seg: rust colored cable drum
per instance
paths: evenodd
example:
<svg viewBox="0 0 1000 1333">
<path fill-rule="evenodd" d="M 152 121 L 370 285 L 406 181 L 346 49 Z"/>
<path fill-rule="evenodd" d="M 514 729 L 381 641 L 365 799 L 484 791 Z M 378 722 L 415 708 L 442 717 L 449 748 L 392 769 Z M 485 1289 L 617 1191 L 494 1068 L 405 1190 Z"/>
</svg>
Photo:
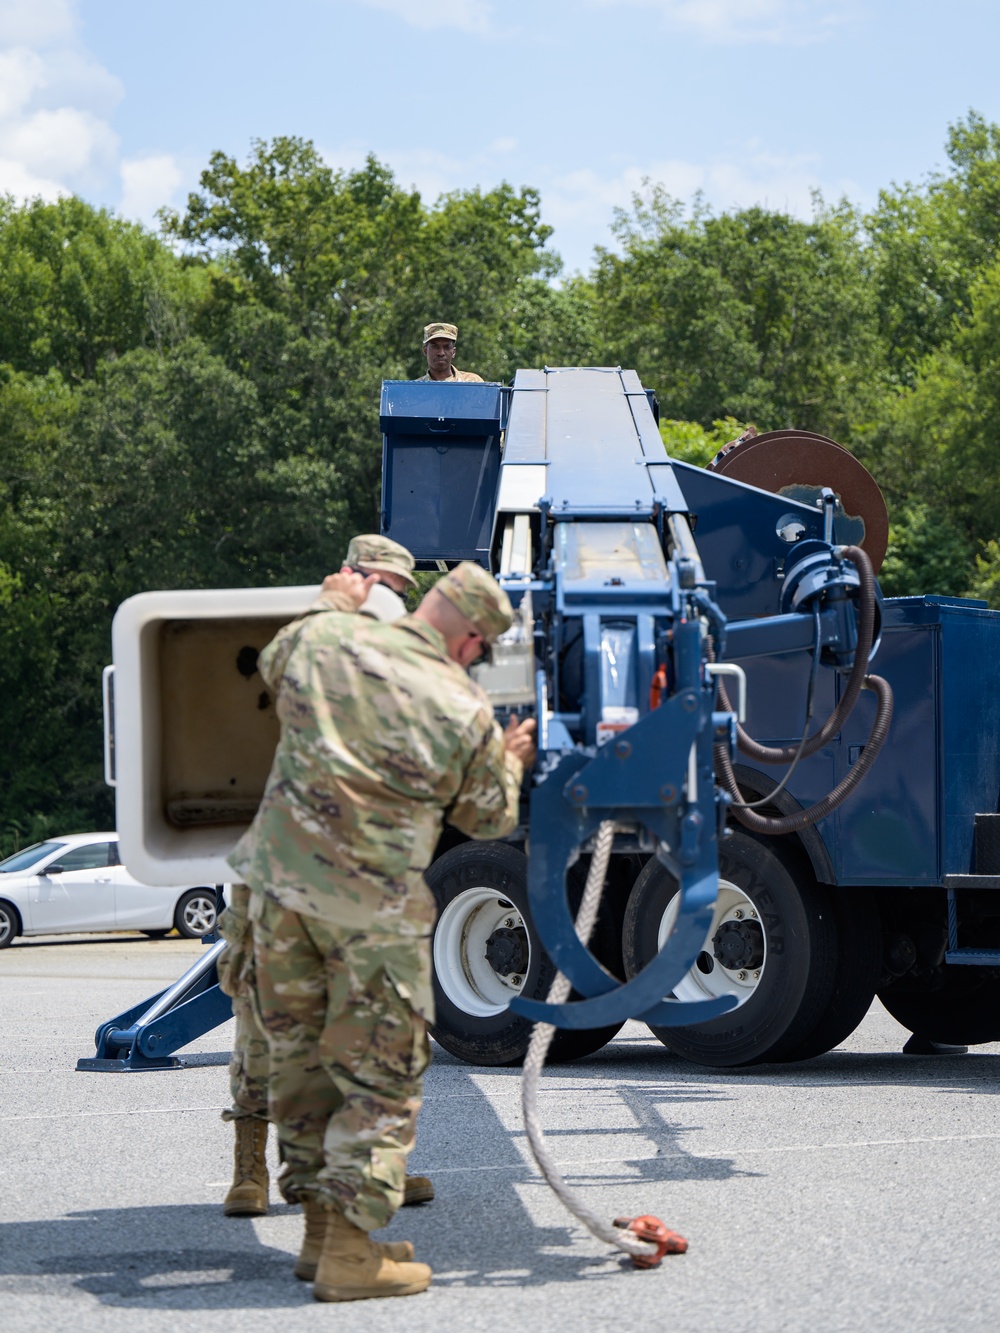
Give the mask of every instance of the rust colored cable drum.
<svg viewBox="0 0 1000 1333">
<path fill-rule="evenodd" d="M 871 474 L 848 450 L 828 437 L 800 430 L 780 430 L 744 438 L 720 453 L 706 469 L 761 489 L 809 504 L 814 503 L 824 485 L 830 487 L 838 497 L 838 540 L 854 542 L 865 550 L 876 574 L 880 568 L 888 545 L 888 514 L 882 493 Z"/>
</svg>

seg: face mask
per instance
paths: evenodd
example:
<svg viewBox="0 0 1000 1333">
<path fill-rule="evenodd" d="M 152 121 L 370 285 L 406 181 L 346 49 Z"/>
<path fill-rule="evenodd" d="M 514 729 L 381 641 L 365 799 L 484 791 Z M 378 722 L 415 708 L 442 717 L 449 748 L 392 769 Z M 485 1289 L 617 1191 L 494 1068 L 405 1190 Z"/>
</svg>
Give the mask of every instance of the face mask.
<svg viewBox="0 0 1000 1333">
<path fill-rule="evenodd" d="M 360 608 L 360 613 L 384 622 L 394 622 L 406 614 L 405 605 L 401 597 L 384 584 L 376 583 L 371 588 L 365 601 Z"/>
</svg>

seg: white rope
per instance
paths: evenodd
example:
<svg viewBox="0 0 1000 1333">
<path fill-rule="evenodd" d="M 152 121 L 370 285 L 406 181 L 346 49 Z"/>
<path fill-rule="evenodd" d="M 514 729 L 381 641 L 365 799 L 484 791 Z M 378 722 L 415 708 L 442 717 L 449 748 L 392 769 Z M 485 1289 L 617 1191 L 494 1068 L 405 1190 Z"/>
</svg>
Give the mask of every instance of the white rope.
<svg viewBox="0 0 1000 1333">
<path fill-rule="evenodd" d="M 536 1023 L 523 1064 L 522 1089 L 522 1111 L 527 1136 L 535 1161 L 547 1182 L 564 1206 L 598 1238 L 632 1255 L 646 1256 L 658 1253 L 656 1244 L 641 1240 L 633 1234 L 602 1221 L 584 1205 L 565 1182 L 548 1151 L 537 1111 L 537 1093 L 541 1074 L 555 1030 L 552 1024 Z M 588 943 L 595 924 L 610 857 L 615 827 L 614 821 L 604 821 L 600 825 L 583 896 L 575 925 L 577 935 L 584 944 Z M 571 984 L 562 973 L 558 973 L 550 989 L 547 999 L 549 1003 L 564 1003 L 570 994 Z"/>
</svg>

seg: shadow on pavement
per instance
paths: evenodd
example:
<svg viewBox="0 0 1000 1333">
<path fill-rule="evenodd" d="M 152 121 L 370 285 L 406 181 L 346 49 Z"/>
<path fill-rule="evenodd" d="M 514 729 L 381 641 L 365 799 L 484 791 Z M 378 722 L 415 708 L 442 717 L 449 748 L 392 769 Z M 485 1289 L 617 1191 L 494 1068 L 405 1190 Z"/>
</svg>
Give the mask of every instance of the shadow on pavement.
<svg viewBox="0 0 1000 1333">
<path fill-rule="evenodd" d="M 759 1174 L 738 1168 L 732 1158 L 693 1152 L 699 1109 L 735 1101 L 749 1085 L 798 1088 L 888 1085 L 995 1092 L 1000 1072 L 999 1055 L 928 1057 L 838 1051 L 801 1065 L 759 1066 L 730 1071 L 704 1069 L 673 1057 L 653 1040 L 623 1040 L 578 1063 L 552 1067 L 542 1078 L 541 1116 L 551 1148 L 568 1181 L 600 1216 L 610 1211 L 658 1212 L 671 1227 L 672 1186 L 706 1187 Z M 419 1257 L 435 1269 L 434 1290 L 541 1286 L 556 1283 L 601 1282 L 619 1275 L 628 1261 L 590 1236 L 554 1202 L 529 1159 L 520 1116 L 520 1070 L 469 1068 L 438 1050 L 428 1083 L 412 1171 L 430 1174 L 438 1191 L 434 1204 L 402 1211 L 385 1234 L 413 1240 Z M 0 1223 L 0 1288 L 16 1295 L 70 1295 L 77 1291 L 106 1306 L 170 1310 L 285 1309 L 312 1305 L 311 1287 L 294 1279 L 292 1267 L 301 1227 L 298 1210 L 274 1204 L 265 1220 L 222 1220 L 218 1204 L 166 1204 L 137 1207 L 103 1207 L 53 1220 Z M 162 1130 L 137 1119 L 135 1133 L 149 1136 L 150 1194 L 155 1194 Z M 191 1064 L 224 1065 L 227 1052 L 190 1056 Z"/>
<path fill-rule="evenodd" d="M 311 1286 L 293 1278 L 294 1254 L 259 1241 L 252 1222 L 230 1219 L 220 1228 L 218 1206 L 162 1206 L 75 1212 L 55 1221 L 0 1224 L 0 1290 L 12 1296 L 68 1296 L 68 1288 L 91 1296 L 104 1305 L 142 1309 L 266 1309 L 312 1305 Z M 419 1256 L 435 1269 L 434 1286 L 524 1286 L 583 1279 L 605 1279 L 619 1272 L 617 1257 L 584 1253 L 569 1227 L 538 1229 L 524 1216 L 515 1222 L 490 1210 L 485 1228 L 478 1227 L 478 1217 L 467 1218 L 461 1228 L 442 1234 L 439 1205 L 433 1204 L 440 1220 L 407 1218 L 386 1234 L 412 1238 Z M 570 1246 L 575 1252 L 540 1254 L 541 1247 Z M 299 1210 L 271 1208 L 272 1214 Z"/>
<path fill-rule="evenodd" d="M 70 1286 L 110 1305 L 167 1308 L 233 1308 L 298 1305 L 311 1300 L 310 1288 L 294 1279 L 290 1254 L 260 1243 L 250 1222 L 231 1221 L 221 1235 L 219 1208 L 211 1205 L 172 1206 L 92 1210 L 70 1214 L 56 1221 L 11 1223 L 0 1226 L 0 1285 L 17 1294 L 56 1294 L 64 1277 Z"/>
<path fill-rule="evenodd" d="M 629 1260 L 593 1238 L 556 1204 L 526 1155 L 518 1101 L 519 1070 L 487 1071 L 503 1080 L 486 1091 L 477 1085 L 478 1071 L 443 1058 L 428 1089 L 412 1170 L 431 1174 L 438 1194 L 433 1204 L 401 1210 L 384 1235 L 413 1240 L 419 1258 L 432 1265 L 435 1289 L 527 1287 L 618 1278 Z M 258 1220 L 222 1219 L 218 1204 L 166 1204 L 137 1207 L 103 1207 L 53 1220 L 0 1223 L 0 1288 L 16 1296 L 85 1294 L 104 1305 L 140 1309 L 285 1309 L 312 1304 L 310 1285 L 295 1281 L 292 1268 L 301 1233 L 300 1210 L 273 1203 L 268 1217 Z M 698 1158 L 683 1147 L 687 1109 L 718 1097 L 712 1090 L 676 1089 L 659 1080 L 637 1090 L 632 1068 L 621 1087 L 608 1080 L 574 1130 L 563 1117 L 551 1138 L 557 1160 L 568 1150 L 566 1176 L 599 1213 L 618 1211 L 656 1211 L 677 1181 L 714 1182 L 740 1175 L 729 1158 Z M 149 1135 L 150 1192 L 155 1191 L 162 1129 L 137 1122 L 136 1133 Z M 678 1116 L 663 1113 L 674 1103 L 685 1108 Z"/>
<path fill-rule="evenodd" d="M 392 1234 L 413 1239 L 419 1255 L 435 1267 L 435 1286 L 527 1286 L 564 1281 L 603 1281 L 631 1262 L 593 1237 L 554 1200 L 531 1159 L 520 1115 L 520 1069 L 470 1069 L 444 1053 L 435 1052 L 436 1076 L 425 1098 L 412 1170 L 432 1176 L 438 1197 L 431 1207 L 405 1210 L 393 1222 Z M 721 1099 L 714 1090 L 679 1089 L 663 1082 L 662 1066 L 649 1086 L 636 1087 L 634 1066 L 623 1072 L 621 1059 L 612 1050 L 603 1063 L 597 1056 L 587 1062 L 590 1079 L 600 1081 L 570 1107 L 546 1107 L 545 1076 L 539 1109 L 548 1145 L 568 1183 L 596 1213 L 610 1223 L 615 1214 L 657 1212 L 669 1205 L 671 1188 L 679 1182 L 713 1183 L 754 1174 L 737 1169 L 730 1157 L 699 1157 L 686 1146 L 694 1108 Z M 554 1067 L 551 1077 L 556 1084 L 574 1065 Z M 610 1075 L 606 1081 L 598 1070 L 604 1062 Z"/>
<path fill-rule="evenodd" d="M 726 1096 L 725 1087 L 731 1080 L 732 1086 L 770 1086 L 807 1089 L 813 1087 L 879 1083 L 888 1086 L 950 1088 L 961 1085 L 963 1091 L 996 1092 L 1000 1077 L 1000 1055 L 970 1047 L 967 1054 L 904 1055 L 900 1051 L 860 1052 L 836 1050 L 804 1062 L 766 1063 L 734 1068 L 712 1068 L 695 1065 L 669 1052 L 657 1042 L 633 1040 L 611 1044 L 588 1058 L 571 1064 L 548 1066 L 542 1078 L 592 1079 L 602 1065 L 623 1070 L 631 1083 L 654 1083 L 666 1078 L 679 1101 L 685 1086 L 697 1086 L 696 1100 L 708 1095 L 704 1085 L 724 1083 L 715 1089 L 716 1099 Z"/>
</svg>

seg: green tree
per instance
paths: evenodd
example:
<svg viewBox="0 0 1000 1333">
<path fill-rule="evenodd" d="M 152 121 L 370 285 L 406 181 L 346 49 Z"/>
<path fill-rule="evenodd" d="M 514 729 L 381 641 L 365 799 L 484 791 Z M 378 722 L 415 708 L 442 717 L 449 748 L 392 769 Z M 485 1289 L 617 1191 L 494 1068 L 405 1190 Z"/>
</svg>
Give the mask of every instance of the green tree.
<svg viewBox="0 0 1000 1333">
<path fill-rule="evenodd" d="M 232 369 L 199 340 L 192 338 L 162 354 L 141 348 L 103 367 L 98 380 L 82 394 L 70 443 L 70 473 L 73 477 L 74 522 L 65 539 L 67 563 L 79 570 L 78 596 L 94 598 L 92 615 L 104 620 L 124 597 L 151 587 L 225 587 L 318 581 L 334 562 L 347 508 L 340 479 L 331 463 L 297 448 L 296 439 L 277 448 L 254 381 Z"/>
<path fill-rule="evenodd" d="M 892 381 L 911 388 L 924 358 L 949 342 L 971 314 L 972 294 L 978 275 L 997 260 L 1000 241 L 1000 126 L 988 123 L 978 112 L 970 111 L 965 118 L 949 127 L 945 148 L 952 169 L 933 174 L 921 185 L 906 184 L 881 191 L 877 207 L 866 220 L 867 251 L 880 328 Z"/>
<path fill-rule="evenodd" d="M 1000 263 L 994 263 L 970 283 L 968 317 L 956 327 L 949 343 L 924 357 L 912 386 L 887 399 L 884 419 L 866 449 L 866 459 L 883 487 L 894 523 L 911 536 L 899 546 L 900 571 L 891 588 L 959 593 L 983 575 L 974 563 L 974 553 L 987 545 L 1000 529 L 1000 460 L 997 453 L 1000 434 Z M 943 555 L 919 555 L 918 546 L 939 543 Z M 936 561 L 933 581 L 926 560 Z"/>
<path fill-rule="evenodd" d="M 99 679 L 73 679 L 74 663 L 61 653 L 60 635 L 75 613 L 63 567 L 62 542 L 70 516 L 57 482 L 65 467 L 66 441 L 77 408 L 74 395 L 57 371 L 35 377 L 0 365 L 0 726 L 5 740 L 0 752 L 0 850 L 52 830 L 45 820 L 63 816 L 83 828 L 97 815 L 100 747 L 91 750 L 81 732 L 78 702 L 82 688 L 99 694 Z"/>
<path fill-rule="evenodd" d="M 890 525 L 889 545 L 878 579 L 886 596 L 904 596 L 931 593 L 943 595 L 962 595 L 968 585 L 973 543 L 949 515 L 918 501 L 904 506 Z"/>
<path fill-rule="evenodd" d="M 262 435 L 274 449 L 287 448 L 335 468 L 347 503 L 343 533 L 378 524 L 381 455 L 377 413 L 382 378 L 412 378 L 424 372 L 419 332 L 429 318 L 453 318 L 461 327 L 461 360 L 488 378 L 505 378 L 525 358 L 547 353 L 539 334 L 558 350 L 588 341 L 580 286 L 555 291 L 547 281 L 558 269 L 558 260 L 544 249 L 550 230 L 541 223 L 537 192 L 501 185 L 488 192 L 475 190 L 445 195 L 429 209 L 416 192 L 401 190 L 388 169 L 371 156 L 357 172 L 331 172 L 308 141 L 283 138 L 256 142 L 247 165 L 215 153 L 183 215 L 165 215 L 165 228 L 212 266 L 213 299 L 200 311 L 195 330 L 230 367 L 249 377 L 258 389 Z"/>
<path fill-rule="evenodd" d="M 1000 543 L 995 539 L 990 539 L 975 556 L 974 571 L 970 587 L 966 591 L 966 596 L 984 599 L 991 609 L 1000 609 Z"/>
<path fill-rule="evenodd" d="M 709 430 L 696 422 L 668 419 L 660 421 L 660 434 L 669 455 L 673 459 L 703 467 L 709 464 L 722 447 L 736 439 L 750 423 L 741 423 L 730 417 L 723 420 L 715 421 Z"/>
<path fill-rule="evenodd" d="M 882 583 L 889 593 L 978 592 L 1000 606 L 1000 461 L 1000 129 L 974 112 L 949 129 L 947 171 L 885 192 L 869 217 L 818 202 L 811 222 L 757 207 L 715 216 L 699 202 L 688 212 L 653 185 L 615 220 L 617 251 L 598 250 L 592 274 L 562 281 L 537 191 L 502 184 L 425 201 L 372 156 L 358 171 L 333 172 L 305 139 L 256 142 L 246 162 L 215 153 L 183 212 L 163 215 L 169 242 L 75 199 L 21 206 L 0 199 L 0 648 L 0 844 L 110 821 L 112 804 L 101 781 L 99 679 L 113 610 L 124 597 L 147 588 L 315 581 L 341 557 L 350 533 L 379 523 L 379 381 L 423 373 L 419 333 L 427 319 L 453 319 L 461 328 L 459 363 L 490 378 L 508 378 L 519 365 L 633 365 L 662 401 L 662 436 L 672 456 L 703 464 L 746 423 L 819 429 L 856 449 L 886 491 L 892 524 Z"/>
<path fill-rule="evenodd" d="M 20 208 L 0 196 L 0 361 L 26 373 L 43 374 L 54 367 L 71 384 L 94 377 L 100 360 L 119 356 L 135 346 L 151 345 L 175 338 L 200 298 L 200 274 L 180 264 L 153 234 L 72 197 L 50 204 L 36 201 Z"/>
<path fill-rule="evenodd" d="M 622 254 L 599 250 L 595 278 L 604 359 L 636 367 L 645 382 L 656 388 L 665 411 L 674 417 L 709 424 L 728 416 L 761 421 L 766 429 L 796 426 L 846 437 L 853 420 L 870 412 L 881 359 L 871 292 L 865 280 L 859 220 L 846 204 L 826 209 L 817 198 L 815 218 L 809 224 L 759 207 L 714 217 L 699 203 L 690 216 L 657 186 L 647 186 L 646 194 L 635 198 L 631 214 L 618 212 L 614 228 Z"/>
</svg>

